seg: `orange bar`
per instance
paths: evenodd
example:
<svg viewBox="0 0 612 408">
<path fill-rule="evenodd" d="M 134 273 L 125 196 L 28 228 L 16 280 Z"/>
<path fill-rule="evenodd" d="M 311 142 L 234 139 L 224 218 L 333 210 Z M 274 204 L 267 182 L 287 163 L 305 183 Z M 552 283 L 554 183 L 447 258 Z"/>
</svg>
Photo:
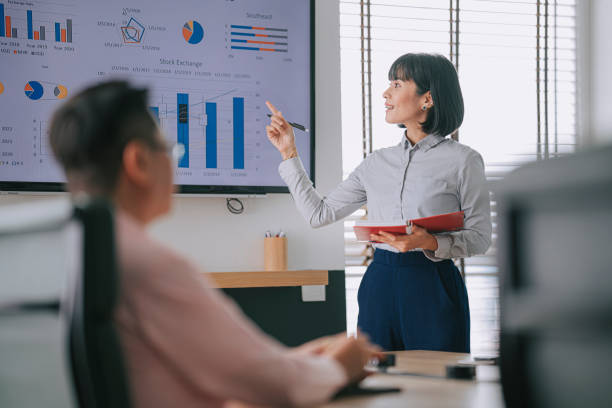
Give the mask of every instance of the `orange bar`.
<svg viewBox="0 0 612 408">
<path fill-rule="evenodd" d="M 38 40 L 40 39 L 40 35 L 38 31 L 34 31 L 34 40 Z"/>
<path fill-rule="evenodd" d="M 264 44 L 275 44 L 275 42 L 259 41 L 247 40 L 247 43 Z"/>
<path fill-rule="evenodd" d="M 268 37 L 268 35 L 262 34 L 255 34 L 256 37 Z"/>
<path fill-rule="evenodd" d="M 260 51 L 275 51 L 277 50 L 273 49 L 260 48 Z"/>
<path fill-rule="evenodd" d="M 66 42 L 66 29 L 61 29 L 61 42 Z"/>
<path fill-rule="evenodd" d="M 11 27 L 11 17 L 9 16 L 5 16 L 6 38 L 7 37 L 11 37 L 12 30 Z"/>
<path fill-rule="evenodd" d="M 252 29 L 261 30 L 265 30 L 265 28 L 263 27 L 252 27 Z"/>
</svg>

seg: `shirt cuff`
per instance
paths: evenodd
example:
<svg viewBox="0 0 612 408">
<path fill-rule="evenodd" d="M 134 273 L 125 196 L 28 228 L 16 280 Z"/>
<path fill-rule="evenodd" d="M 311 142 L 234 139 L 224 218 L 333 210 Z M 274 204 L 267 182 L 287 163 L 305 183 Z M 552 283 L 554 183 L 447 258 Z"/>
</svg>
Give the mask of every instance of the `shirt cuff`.
<svg viewBox="0 0 612 408">
<path fill-rule="evenodd" d="M 298 155 L 298 157 L 294 157 L 286 160 L 281 161 L 278 168 L 280 176 L 284 179 L 292 175 L 302 172 L 306 172 L 304 168 L 303 164 L 301 160 Z"/>
<path fill-rule="evenodd" d="M 442 258 L 447 258 L 449 254 L 450 256 L 451 241 L 452 241 L 450 237 L 446 235 L 436 235 L 435 237 L 438 243 L 438 248 L 435 252 L 435 256 Z"/>
<path fill-rule="evenodd" d="M 428 250 L 423 251 L 426 257 L 431 260 L 437 262 L 447 259 L 451 258 L 450 254 L 450 250 L 452 242 L 451 236 L 443 235 L 433 235 L 436 239 L 438 244 L 438 248 L 436 251 Z"/>
</svg>

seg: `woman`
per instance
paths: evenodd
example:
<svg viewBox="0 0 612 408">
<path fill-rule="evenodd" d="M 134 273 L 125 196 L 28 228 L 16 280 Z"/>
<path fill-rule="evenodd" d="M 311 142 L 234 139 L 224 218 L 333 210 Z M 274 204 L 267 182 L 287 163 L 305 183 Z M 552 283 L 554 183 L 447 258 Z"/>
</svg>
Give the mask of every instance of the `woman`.
<svg viewBox="0 0 612 408">
<path fill-rule="evenodd" d="M 339 185 L 326 197 L 321 196 L 313 187 L 297 154 L 292 130 L 280 112 L 268 103 L 272 115 L 270 125 L 266 127 L 268 138 L 284 157 L 279 169 L 294 198 L 298 209 L 314 228 L 342 219 L 367 203 L 369 221 L 400 221 L 458 211 L 465 211 L 464 230 L 450 233 L 430 234 L 424 229 L 413 225 L 412 234 L 401 236 L 382 233 L 372 236 L 375 249 L 374 258 L 363 277 L 358 294 L 359 311 L 358 326 L 385 350 L 423 349 L 462 352 L 470 352 L 470 323 L 467 293 L 462 277 L 451 259 L 485 253 L 491 243 L 491 233 L 489 198 L 485 183 L 483 160 L 477 152 L 446 137 L 459 127 L 463 119 L 463 100 L 456 71 L 451 63 L 443 56 L 424 54 L 406 54 L 397 59 L 389 70 L 390 86 L 384 93 L 387 122 L 397 124 L 405 129 L 398 145 L 373 152 Z"/>
</svg>

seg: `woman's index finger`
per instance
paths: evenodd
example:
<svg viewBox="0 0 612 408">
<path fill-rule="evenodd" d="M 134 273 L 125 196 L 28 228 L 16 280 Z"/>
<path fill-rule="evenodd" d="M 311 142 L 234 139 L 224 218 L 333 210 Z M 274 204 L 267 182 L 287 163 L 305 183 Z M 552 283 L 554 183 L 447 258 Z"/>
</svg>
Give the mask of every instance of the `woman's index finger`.
<svg viewBox="0 0 612 408">
<path fill-rule="evenodd" d="M 270 111 L 274 114 L 278 114 L 279 112 L 273 104 L 268 101 L 265 101 L 266 105 Z"/>
</svg>

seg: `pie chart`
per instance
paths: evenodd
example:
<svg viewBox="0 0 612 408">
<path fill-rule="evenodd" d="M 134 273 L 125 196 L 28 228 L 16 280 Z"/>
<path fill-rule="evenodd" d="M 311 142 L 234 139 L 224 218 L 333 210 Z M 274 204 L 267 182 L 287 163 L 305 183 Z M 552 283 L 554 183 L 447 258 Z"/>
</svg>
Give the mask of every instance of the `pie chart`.
<svg viewBox="0 0 612 408">
<path fill-rule="evenodd" d="M 182 33 L 185 40 L 186 41 L 191 44 L 197 44 L 201 42 L 203 38 L 204 34 L 204 30 L 202 26 L 198 22 L 194 20 L 190 20 L 183 26 Z"/>
<path fill-rule="evenodd" d="M 54 94 L 58 99 L 62 99 L 66 97 L 68 93 L 68 91 L 66 87 L 62 85 L 57 85 L 54 89 Z"/>
<path fill-rule="evenodd" d="M 41 83 L 37 81 L 29 81 L 25 86 L 25 94 L 28 98 L 32 100 L 36 100 L 40 99 L 43 95 L 44 91 L 43 92 L 43 87 Z"/>
<path fill-rule="evenodd" d="M 4 86 L 2 82 L 0 82 L 0 96 L 4 91 Z"/>
</svg>

